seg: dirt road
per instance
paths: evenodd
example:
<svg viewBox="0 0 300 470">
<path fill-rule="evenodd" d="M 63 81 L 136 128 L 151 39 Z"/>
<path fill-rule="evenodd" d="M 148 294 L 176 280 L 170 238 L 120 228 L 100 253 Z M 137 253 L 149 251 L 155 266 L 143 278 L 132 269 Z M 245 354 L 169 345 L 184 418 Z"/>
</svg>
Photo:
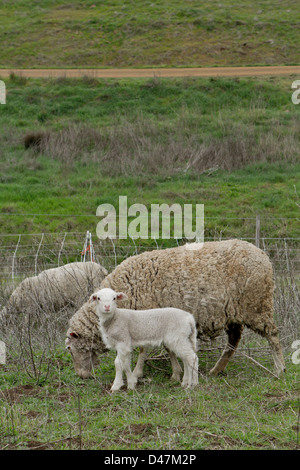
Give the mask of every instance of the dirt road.
<svg viewBox="0 0 300 470">
<path fill-rule="evenodd" d="M 51 77 L 56 78 L 60 77 L 73 78 L 77 78 L 85 76 L 97 78 L 136 78 L 167 77 L 237 77 L 260 76 L 269 76 L 300 75 L 300 66 L 260 66 L 252 67 L 220 67 L 186 68 L 156 68 L 134 69 L 0 69 L 0 78 L 8 78 L 11 73 L 25 77 L 32 78 L 44 78 Z"/>
</svg>

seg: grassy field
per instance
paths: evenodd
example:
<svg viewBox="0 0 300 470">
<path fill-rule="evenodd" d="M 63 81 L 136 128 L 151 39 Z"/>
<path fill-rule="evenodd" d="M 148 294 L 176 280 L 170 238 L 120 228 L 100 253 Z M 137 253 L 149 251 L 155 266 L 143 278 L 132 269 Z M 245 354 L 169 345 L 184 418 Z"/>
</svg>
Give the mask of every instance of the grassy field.
<svg viewBox="0 0 300 470">
<path fill-rule="evenodd" d="M 242 4 L 236 0 L 225 0 L 220 3 L 172 0 L 161 0 L 153 2 L 110 0 L 103 2 L 96 0 L 76 0 L 71 3 L 64 0 L 44 0 L 41 6 L 39 1 L 22 0 L 16 5 L 10 2 L 1 2 L 0 8 L 1 24 L 0 32 L 1 52 L 0 67 L 89 67 L 156 66 L 184 66 L 278 64 L 290 64 L 299 63 L 298 44 L 298 32 L 300 17 L 300 9 L 298 0 L 288 0 L 283 3 L 269 0 L 252 1 L 246 0 Z"/>
<path fill-rule="evenodd" d="M 43 359 L 38 383 L 27 375 L 17 358 L 11 360 L 7 366 L 0 366 L 0 449 L 149 449 L 153 450 L 192 449 L 224 450 L 229 449 L 266 450 L 281 449 L 290 450 L 299 448 L 299 365 L 293 365 L 287 356 L 287 372 L 281 380 L 275 378 L 243 356 L 236 357 L 228 367 L 226 375 L 210 379 L 207 374 L 217 357 L 216 353 L 199 352 L 200 362 L 199 386 L 191 391 L 184 391 L 179 384 L 169 381 L 170 371 L 169 362 L 163 359 L 150 360 L 145 368 L 145 377 L 134 391 L 122 390 L 112 395 L 109 390 L 114 377 L 114 352 L 103 356 L 93 378 L 85 381 L 75 376 L 69 355 L 58 348 L 55 353 Z M 270 357 L 262 358 L 259 352 L 255 357 L 265 366 L 272 369 Z"/>
<path fill-rule="evenodd" d="M 86 217 L 95 214 L 98 205 L 105 202 L 118 206 L 119 195 L 128 195 L 128 205 L 138 202 L 149 206 L 153 203 L 204 203 L 206 236 L 255 236 L 255 214 L 262 215 L 262 235 L 270 237 L 299 237 L 299 107 L 291 103 L 291 84 L 295 77 L 261 79 L 105 80 L 31 80 L 12 76 L 7 82 L 7 104 L 0 107 L 0 153 L 1 163 L 0 188 L 1 234 L 55 232 L 96 230 L 97 218 Z M 296 273 L 290 272 L 288 280 L 280 276 L 276 297 L 276 318 L 283 344 L 287 368 L 285 376 L 278 379 L 251 360 L 249 356 L 271 371 L 272 361 L 265 343 L 249 336 L 245 337 L 239 353 L 229 365 L 224 376 L 209 379 L 208 372 L 221 352 L 213 347 L 199 351 L 200 368 L 199 387 L 188 393 L 169 381 L 170 369 L 168 361 L 160 357 L 148 361 L 144 380 L 133 393 L 124 391 L 111 395 L 108 390 L 114 375 L 113 352 L 103 356 L 93 378 L 85 381 L 75 375 L 70 357 L 64 350 L 65 325 L 55 329 L 50 337 L 44 330 L 29 328 L 25 334 L 22 323 L 15 330 L 0 332 L 7 345 L 7 364 L 0 366 L 0 449 L 299 449 L 299 366 L 291 362 L 291 341 L 299 337 L 299 308 L 298 279 Z M 26 134 L 38 131 L 44 132 L 45 138 L 38 148 L 25 150 L 23 140 Z M 0 305 L 8 298 L 7 279 L 1 286 Z"/>
<path fill-rule="evenodd" d="M 264 80 L 258 79 L 214 79 L 90 80 L 28 80 L 12 76 L 7 82 L 7 104 L 0 107 L 1 145 L 0 205 L 2 233 L 36 233 L 46 231 L 85 231 L 92 220 L 95 227 L 98 220 L 84 217 L 95 214 L 98 205 L 107 202 L 118 208 L 118 195 L 127 195 L 129 205 L 138 202 L 150 207 L 150 203 L 205 203 L 207 235 L 223 230 L 224 236 L 247 236 L 254 234 L 253 221 L 231 219 L 253 217 L 259 214 L 266 219 L 262 226 L 262 234 L 266 236 L 299 237 L 297 217 L 299 213 L 297 202 L 300 194 L 299 179 L 299 108 L 291 102 L 291 77 Z M 37 130 L 49 133 L 48 139 L 40 150 L 24 149 L 23 139 L 26 134 Z M 43 214 L 56 214 L 64 217 L 48 217 Z M 41 214 L 35 217 L 19 214 Z M 67 215 L 84 215 L 81 217 L 67 217 Z M 292 218 L 281 222 L 280 217 Z"/>
<path fill-rule="evenodd" d="M 99 362 L 90 379 L 80 379 L 75 373 L 70 355 L 64 348 L 66 324 L 73 311 L 66 309 L 58 315 L 52 315 L 49 310 L 46 321 L 43 315 L 33 314 L 29 323 L 22 318 L 10 318 L 7 329 L 0 326 L 0 336 L 6 345 L 6 365 L 0 365 L 0 449 L 14 450 L 29 449 L 61 450 L 67 449 L 145 450 L 299 450 L 299 400 L 300 394 L 299 365 L 292 362 L 292 340 L 299 338 L 299 278 L 294 272 L 276 277 L 277 285 L 275 296 L 275 317 L 279 330 L 286 363 L 286 373 L 279 379 L 273 375 L 273 363 L 266 340 L 246 329 L 238 349 L 222 376 L 210 377 L 208 373 L 219 357 L 224 346 L 224 337 L 211 342 L 200 341 L 199 358 L 199 385 L 189 392 L 182 389 L 179 384 L 170 380 L 171 370 L 168 358 L 163 350 L 153 350 L 144 368 L 144 378 L 140 380 L 135 391 L 121 390 L 112 395 L 109 391 L 114 377 L 114 352 L 105 353 L 99 356 Z M 0 290 L 0 305 L 4 297 L 4 289 Z"/>
</svg>

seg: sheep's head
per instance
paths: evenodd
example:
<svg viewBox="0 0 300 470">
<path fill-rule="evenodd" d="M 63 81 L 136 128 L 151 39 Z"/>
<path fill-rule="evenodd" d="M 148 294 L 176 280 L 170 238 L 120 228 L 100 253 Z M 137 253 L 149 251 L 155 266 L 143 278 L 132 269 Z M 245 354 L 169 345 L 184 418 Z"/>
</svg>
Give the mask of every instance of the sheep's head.
<svg viewBox="0 0 300 470">
<path fill-rule="evenodd" d="M 90 298 L 90 302 L 96 302 L 97 308 L 96 306 L 96 311 L 98 316 L 105 316 L 114 313 L 117 307 L 117 300 L 124 300 L 128 298 L 124 293 L 120 292 L 116 292 L 109 288 L 104 288 L 92 294 Z"/>
<path fill-rule="evenodd" d="M 103 347 L 101 351 L 99 347 L 94 347 L 94 343 L 90 340 L 91 344 L 88 344 L 86 338 L 82 338 L 79 334 L 71 329 L 69 329 L 67 333 L 67 337 L 65 341 L 66 348 L 71 354 L 73 361 L 75 371 L 80 377 L 84 379 L 89 378 L 94 368 L 97 363 L 97 352 L 104 352 L 106 349 L 102 343 Z"/>
</svg>

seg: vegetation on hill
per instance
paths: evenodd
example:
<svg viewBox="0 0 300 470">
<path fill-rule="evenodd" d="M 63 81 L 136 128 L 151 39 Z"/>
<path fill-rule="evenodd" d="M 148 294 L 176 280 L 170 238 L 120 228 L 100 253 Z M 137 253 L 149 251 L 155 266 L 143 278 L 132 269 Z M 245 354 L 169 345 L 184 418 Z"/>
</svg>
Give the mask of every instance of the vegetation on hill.
<svg viewBox="0 0 300 470">
<path fill-rule="evenodd" d="M 263 64 L 267 65 L 299 63 L 298 44 L 299 40 L 300 6 L 297 0 L 276 1 L 266 0 L 253 1 L 223 0 L 219 3 L 207 1 L 158 0 L 154 1 L 106 0 L 75 0 L 71 2 L 64 0 L 22 0 L 17 2 L 1 2 L 0 7 L 1 26 L 0 31 L 1 54 L 0 67 L 88 67 L 169 66 L 246 65 Z"/>
<path fill-rule="evenodd" d="M 6 82 L 8 104 L 0 106 L 0 207 L 1 257 L 0 310 L 21 277 L 29 274 L 33 262 L 35 271 L 52 262 L 65 262 L 63 250 L 66 232 L 95 232 L 97 222 L 96 209 L 99 204 L 111 202 L 117 209 L 120 195 L 128 196 L 128 206 L 137 202 L 149 207 L 154 203 L 205 204 L 205 237 L 255 237 L 255 215 L 261 215 L 261 235 L 266 238 L 299 237 L 300 173 L 299 142 L 300 107 L 291 102 L 291 84 L 296 77 L 258 79 L 174 79 L 98 80 L 88 77 L 78 80 L 56 79 L 34 80 L 12 75 Z M 199 354 L 200 375 L 197 389 L 187 392 L 169 381 L 170 367 L 161 351 L 154 351 L 145 368 L 145 377 L 134 392 L 107 393 L 114 376 L 114 352 L 103 354 L 91 380 L 84 381 L 75 375 L 70 355 L 63 349 L 67 320 L 74 312 L 71 307 L 57 316 L 50 314 L 10 317 L 6 328 L 0 328 L 0 338 L 6 345 L 6 364 L 0 364 L 0 449 L 295 449 L 299 448 L 299 366 L 291 361 L 291 344 L 299 335 L 299 278 L 297 269 L 297 248 L 289 251 L 284 239 L 281 251 L 274 248 L 276 287 L 274 299 L 275 313 L 286 360 L 287 373 L 277 380 L 271 372 L 272 360 L 263 338 L 245 332 L 238 350 L 222 377 L 209 378 L 208 373 L 224 345 L 224 337 L 212 344 L 201 342 Z M 146 1 L 112 0 L 75 0 L 71 3 L 63 0 L 0 2 L 1 67 L 92 67 L 241 65 L 298 63 L 298 33 L 300 21 L 299 1 L 246 0 L 242 3 L 226 0 L 221 3 L 171 0 Z M 122 257 L 115 251 L 110 267 Z"/>
<path fill-rule="evenodd" d="M 17 216 L 17 214 L 33 214 L 88 215 L 95 214 L 98 205 L 107 202 L 118 208 L 118 195 L 128 195 L 128 205 L 138 202 L 150 207 L 152 203 L 205 203 L 206 225 L 211 234 L 226 228 L 228 236 L 243 236 L 254 233 L 253 221 L 241 220 L 226 222 L 226 217 L 272 217 L 261 225 L 265 236 L 299 236 L 296 218 L 279 222 L 281 217 L 298 217 L 299 209 L 296 203 L 300 194 L 299 179 L 299 108 L 291 102 L 291 78 L 261 79 L 211 79 L 93 80 L 32 80 L 12 76 L 7 82 L 7 104 L 0 107 L 1 145 L 1 187 L 0 200 L 2 233 L 31 232 L 69 230 L 86 231 L 87 219 L 70 217 L 47 217 Z M 39 131 L 47 136 L 41 147 L 24 149 L 24 136 Z"/>
</svg>

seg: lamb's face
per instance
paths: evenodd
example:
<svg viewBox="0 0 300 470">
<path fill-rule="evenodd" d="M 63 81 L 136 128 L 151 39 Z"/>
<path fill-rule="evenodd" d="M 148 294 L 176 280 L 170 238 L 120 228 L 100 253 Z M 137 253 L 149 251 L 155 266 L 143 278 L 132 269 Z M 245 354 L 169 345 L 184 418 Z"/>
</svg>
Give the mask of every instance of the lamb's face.
<svg viewBox="0 0 300 470">
<path fill-rule="evenodd" d="M 109 288 L 104 288 L 91 295 L 90 302 L 96 302 L 97 306 L 96 311 L 98 315 L 104 316 L 108 314 L 113 314 L 117 307 L 117 300 L 122 300 L 126 298 L 125 294 L 118 292 L 118 293 L 113 290 Z"/>
</svg>

